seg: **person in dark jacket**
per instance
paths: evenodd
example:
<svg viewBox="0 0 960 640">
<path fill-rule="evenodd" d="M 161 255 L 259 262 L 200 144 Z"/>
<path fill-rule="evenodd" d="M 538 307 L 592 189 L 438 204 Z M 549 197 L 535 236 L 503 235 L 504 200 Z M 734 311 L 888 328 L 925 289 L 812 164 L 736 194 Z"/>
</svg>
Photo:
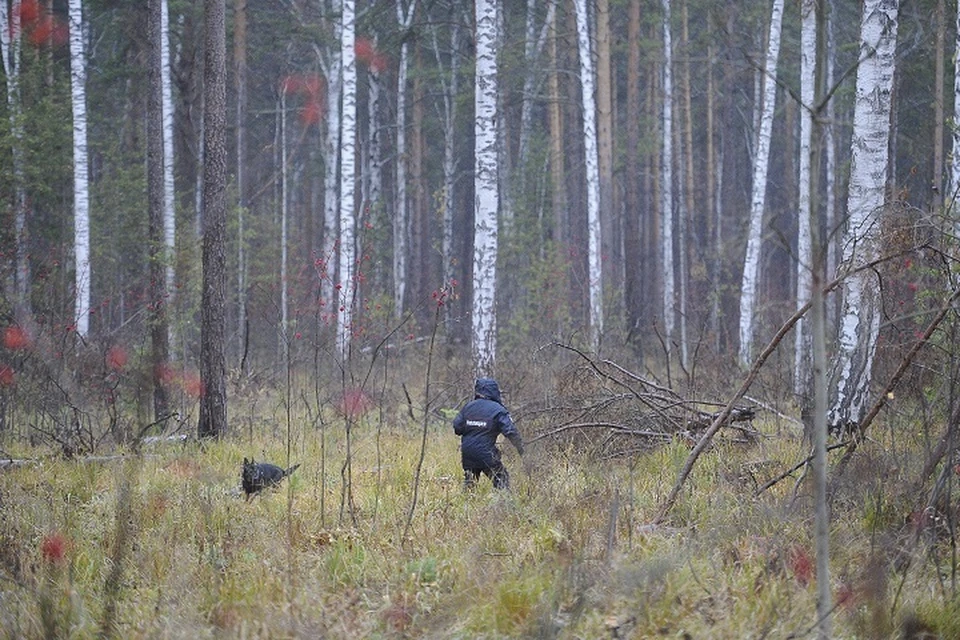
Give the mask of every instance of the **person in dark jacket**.
<svg viewBox="0 0 960 640">
<path fill-rule="evenodd" d="M 496 445 L 497 437 L 502 434 L 511 441 L 521 456 L 524 452 L 522 439 L 507 410 L 502 401 L 499 387 L 495 378 L 481 377 L 475 382 L 475 398 L 464 406 L 453 421 L 454 433 L 461 437 L 461 455 L 464 472 L 464 488 L 469 489 L 474 486 L 481 473 L 491 478 L 494 487 L 500 489 L 509 488 L 509 474 L 501 459 L 500 451 Z"/>
</svg>

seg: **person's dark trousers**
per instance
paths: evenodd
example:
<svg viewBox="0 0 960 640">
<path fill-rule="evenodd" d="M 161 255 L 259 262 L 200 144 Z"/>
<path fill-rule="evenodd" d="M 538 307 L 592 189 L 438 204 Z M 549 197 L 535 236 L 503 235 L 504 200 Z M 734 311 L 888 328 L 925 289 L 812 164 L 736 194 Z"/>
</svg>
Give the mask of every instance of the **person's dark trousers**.
<svg viewBox="0 0 960 640">
<path fill-rule="evenodd" d="M 510 481 L 509 474 L 506 468 L 502 463 L 498 462 L 494 467 L 479 469 L 464 469 L 464 490 L 471 490 L 479 479 L 481 473 L 492 479 L 494 488 L 499 489 L 508 489 Z"/>
</svg>

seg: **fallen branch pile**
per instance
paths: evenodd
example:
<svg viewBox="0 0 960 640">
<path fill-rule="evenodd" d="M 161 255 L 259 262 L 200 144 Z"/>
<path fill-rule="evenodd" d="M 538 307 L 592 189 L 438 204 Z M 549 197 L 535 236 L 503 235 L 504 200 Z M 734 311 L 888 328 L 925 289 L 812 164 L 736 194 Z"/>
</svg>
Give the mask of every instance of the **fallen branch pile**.
<svg viewBox="0 0 960 640">
<path fill-rule="evenodd" d="M 623 456 L 650 449 L 679 438 L 693 446 L 714 421 L 723 405 L 712 401 L 684 397 L 672 389 L 630 371 L 610 360 L 594 359 L 571 346 L 555 345 L 575 352 L 580 358 L 561 379 L 550 403 L 540 408 L 525 407 L 522 416 L 529 427 L 532 423 L 534 435 L 526 437 L 528 442 L 548 441 L 560 444 L 570 444 L 589 453 L 603 457 Z M 753 441 L 760 435 L 747 424 L 756 416 L 752 405 L 733 408 L 723 425 L 736 429 L 738 441 Z"/>
</svg>

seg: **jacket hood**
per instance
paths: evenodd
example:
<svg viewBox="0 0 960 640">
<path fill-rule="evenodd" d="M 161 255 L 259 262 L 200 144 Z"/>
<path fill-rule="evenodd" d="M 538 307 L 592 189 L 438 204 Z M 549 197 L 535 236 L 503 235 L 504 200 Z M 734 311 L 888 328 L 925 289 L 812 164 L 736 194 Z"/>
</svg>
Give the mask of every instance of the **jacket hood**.
<svg viewBox="0 0 960 640">
<path fill-rule="evenodd" d="M 476 379 L 475 388 L 475 394 L 477 398 L 485 398 L 502 404 L 501 395 L 498 383 L 495 379 L 486 377 Z"/>
</svg>

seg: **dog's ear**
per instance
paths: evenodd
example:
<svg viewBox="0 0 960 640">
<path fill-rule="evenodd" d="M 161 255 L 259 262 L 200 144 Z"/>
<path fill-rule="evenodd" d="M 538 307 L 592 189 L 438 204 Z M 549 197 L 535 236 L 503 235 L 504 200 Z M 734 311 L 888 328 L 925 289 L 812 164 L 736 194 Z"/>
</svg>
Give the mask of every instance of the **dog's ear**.
<svg viewBox="0 0 960 640">
<path fill-rule="evenodd" d="M 249 464 L 249 462 L 245 456 L 243 460 L 243 465 L 245 465 L 245 466 Z"/>
</svg>

